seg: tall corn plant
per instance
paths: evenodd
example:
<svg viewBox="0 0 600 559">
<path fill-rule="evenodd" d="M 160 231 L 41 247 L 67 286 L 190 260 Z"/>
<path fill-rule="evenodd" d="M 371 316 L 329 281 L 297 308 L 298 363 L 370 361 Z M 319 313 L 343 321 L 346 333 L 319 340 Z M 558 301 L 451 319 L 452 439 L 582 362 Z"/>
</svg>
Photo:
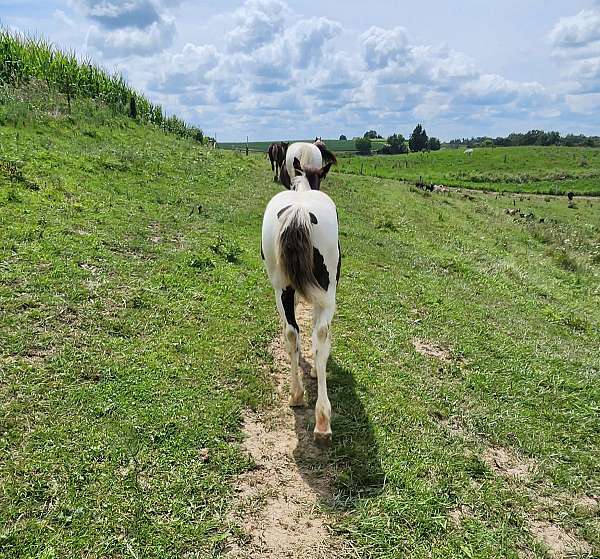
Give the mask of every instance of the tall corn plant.
<svg viewBox="0 0 600 559">
<path fill-rule="evenodd" d="M 58 91 L 66 96 L 70 108 L 71 99 L 79 97 L 95 99 L 110 106 L 119 113 L 131 115 L 130 109 L 132 97 L 136 108 L 134 117 L 142 122 L 151 123 L 169 132 L 202 141 L 204 136 L 199 128 L 190 126 L 175 116 L 167 117 L 160 106 L 152 103 L 139 93 L 130 88 L 122 77 L 117 74 L 111 75 L 88 60 L 79 61 L 74 53 L 60 51 L 42 39 L 27 37 L 0 29 L 0 83 L 19 87 L 31 80 L 40 80 L 45 82 L 49 88 Z"/>
</svg>

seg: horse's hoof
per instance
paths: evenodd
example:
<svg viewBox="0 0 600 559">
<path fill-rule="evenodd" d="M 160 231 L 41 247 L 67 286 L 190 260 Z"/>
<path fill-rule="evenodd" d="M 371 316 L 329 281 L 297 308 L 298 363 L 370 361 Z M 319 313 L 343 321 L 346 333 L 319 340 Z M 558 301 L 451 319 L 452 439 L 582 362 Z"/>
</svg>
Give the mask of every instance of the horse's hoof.
<svg viewBox="0 0 600 559">
<path fill-rule="evenodd" d="M 305 405 L 303 392 L 301 395 L 294 397 L 296 396 L 291 396 L 289 402 L 289 406 L 292 407 L 304 407 Z"/>
<path fill-rule="evenodd" d="M 321 448 L 327 448 L 331 446 L 332 442 L 332 435 L 331 431 L 322 433 L 315 431 L 314 434 L 314 441 L 317 446 Z"/>
<path fill-rule="evenodd" d="M 273 180 L 273 182 L 277 183 L 278 181 L 277 177 L 274 177 Z"/>
</svg>

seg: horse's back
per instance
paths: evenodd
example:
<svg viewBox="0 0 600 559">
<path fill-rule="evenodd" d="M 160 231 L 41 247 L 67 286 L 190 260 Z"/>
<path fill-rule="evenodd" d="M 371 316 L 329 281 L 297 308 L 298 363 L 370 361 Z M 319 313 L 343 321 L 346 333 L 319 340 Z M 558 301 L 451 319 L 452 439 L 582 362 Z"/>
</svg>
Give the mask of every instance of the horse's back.
<svg viewBox="0 0 600 559">
<path fill-rule="evenodd" d="M 339 255 L 338 246 L 338 227 L 336 206 L 331 198 L 323 192 L 311 190 L 302 192 L 290 191 L 284 191 L 277 194 L 270 200 L 265 211 L 262 230 L 262 242 L 261 246 L 266 264 L 274 284 L 284 283 L 285 274 L 281 274 L 276 265 L 277 261 L 279 222 L 280 217 L 287 208 L 299 205 L 304 207 L 312 214 L 311 243 L 321 256 L 330 279 L 329 288 L 335 288 Z M 285 288 L 285 285 L 277 285 L 281 288 Z"/>
<path fill-rule="evenodd" d="M 302 142 L 299 142 L 289 145 L 286 156 L 286 166 L 290 177 L 294 177 L 295 173 L 293 165 L 294 158 L 298 158 L 302 168 L 308 167 L 321 168 L 322 166 L 322 156 L 320 150 L 313 144 Z"/>
</svg>

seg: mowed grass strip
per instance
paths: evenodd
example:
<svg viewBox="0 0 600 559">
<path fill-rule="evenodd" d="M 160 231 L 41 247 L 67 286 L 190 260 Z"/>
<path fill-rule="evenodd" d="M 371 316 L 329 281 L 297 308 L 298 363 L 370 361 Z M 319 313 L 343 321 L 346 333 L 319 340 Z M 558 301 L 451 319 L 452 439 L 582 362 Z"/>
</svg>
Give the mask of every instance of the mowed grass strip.
<svg viewBox="0 0 600 559">
<path fill-rule="evenodd" d="M 414 182 L 420 180 L 425 182 L 480 190 L 563 195 L 571 191 L 581 195 L 600 195 L 600 149 L 572 147 L 510 147 L 506 148 L 476 148 L 471 156 L 465 155 L 463 149 L 447 149 L 426 153 L 412 153 L 398 156 L 348 157 L 341 158 L 337 171 L 341 172 Z"/>
<path fill-rule="evenodd" d="M 278 330 L 272 294 L 259 257 L 260 224 L 265 203 L 277 190 L 265 159 L 213 151 L 85 106 L 80 114 L 10 121 L 0 129 L 4 165 L 0 180 L 0 281 L 2 394 L 0 544 L 4 556 L 219 556 L 233 527 L 227 522 L 233 477 L 253 466 L 239 450 L 241 410 L 247 406 L 262 408 L 272 399 L 268 347 Z M 393 180 L 332 174 L 323 186 L 338 204 L 343 259 L 329 380 L 335 442 L 324 462 L 337 487 L 330 507 L 338 530 L 367 557 L 517 557 L 526 551 L 545 558 L 546 550 L 528 531 L 532 521 L 553 522 L 600 553 L 598 513 L 574 505 L 578 498 L 600 494 L 598 432 L 600 217 L 596 200 L 577 200 L 573 209 L 557 198 L 421 193 Z M 504 477 L 489 465 L 490 449 L 502 449 L 533 467 L 522 479 Z M 506 215 L 514 201 L 530 219 Z M 421 353 L 416 348 L 438 348 L 438 357 Z"/>
</svg>

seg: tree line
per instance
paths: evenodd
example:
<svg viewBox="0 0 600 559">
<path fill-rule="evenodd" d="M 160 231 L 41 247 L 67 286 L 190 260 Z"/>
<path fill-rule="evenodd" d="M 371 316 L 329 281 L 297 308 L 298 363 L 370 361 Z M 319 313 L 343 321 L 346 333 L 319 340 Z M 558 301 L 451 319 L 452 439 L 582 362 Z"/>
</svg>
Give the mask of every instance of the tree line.
<svg viewBox="0 0 600 559">
<path fill-rule="evenodd" d="M 576 135 L 572 134 L 562 135 L 556 131 L 531 130 L 524 133 L 512 133 L 505 137 L 499 137 L 493 138 L 488 136 L 454 139 L 448 142 L 449 147 L 456 148 L 467 147 L 471 148 L 476 147 L 497 147 L 530 146 L 557 146 L 580 147 L 596 147 L 600 146 L 600 137 L 596 136 L 586 136 L 582 134 Z"/>
<path fill-rule="evenodd" d="M 441 148 L 441 144 L 438 138 L 428 136 L 426 130 L 419 123 L 411 134 L 408 140 L 400 133 L 395 133 L 388 137 L 385 144 L 375 151 L 378 154 L 393 155 L 398 154 L 405 154 L 410 152 L 431 151 L 436 151 Z M 364 133 L 363 138 L 354 138 L 355 146 L 358 153 L 364 155 L 368 155 L 372 153 L 373 149 L 373 140 L 384 139 L 374 130 L 370 130 Z M 343 134 L 339 140 L 345 140 L 346 138 Z"/>
</svg>

